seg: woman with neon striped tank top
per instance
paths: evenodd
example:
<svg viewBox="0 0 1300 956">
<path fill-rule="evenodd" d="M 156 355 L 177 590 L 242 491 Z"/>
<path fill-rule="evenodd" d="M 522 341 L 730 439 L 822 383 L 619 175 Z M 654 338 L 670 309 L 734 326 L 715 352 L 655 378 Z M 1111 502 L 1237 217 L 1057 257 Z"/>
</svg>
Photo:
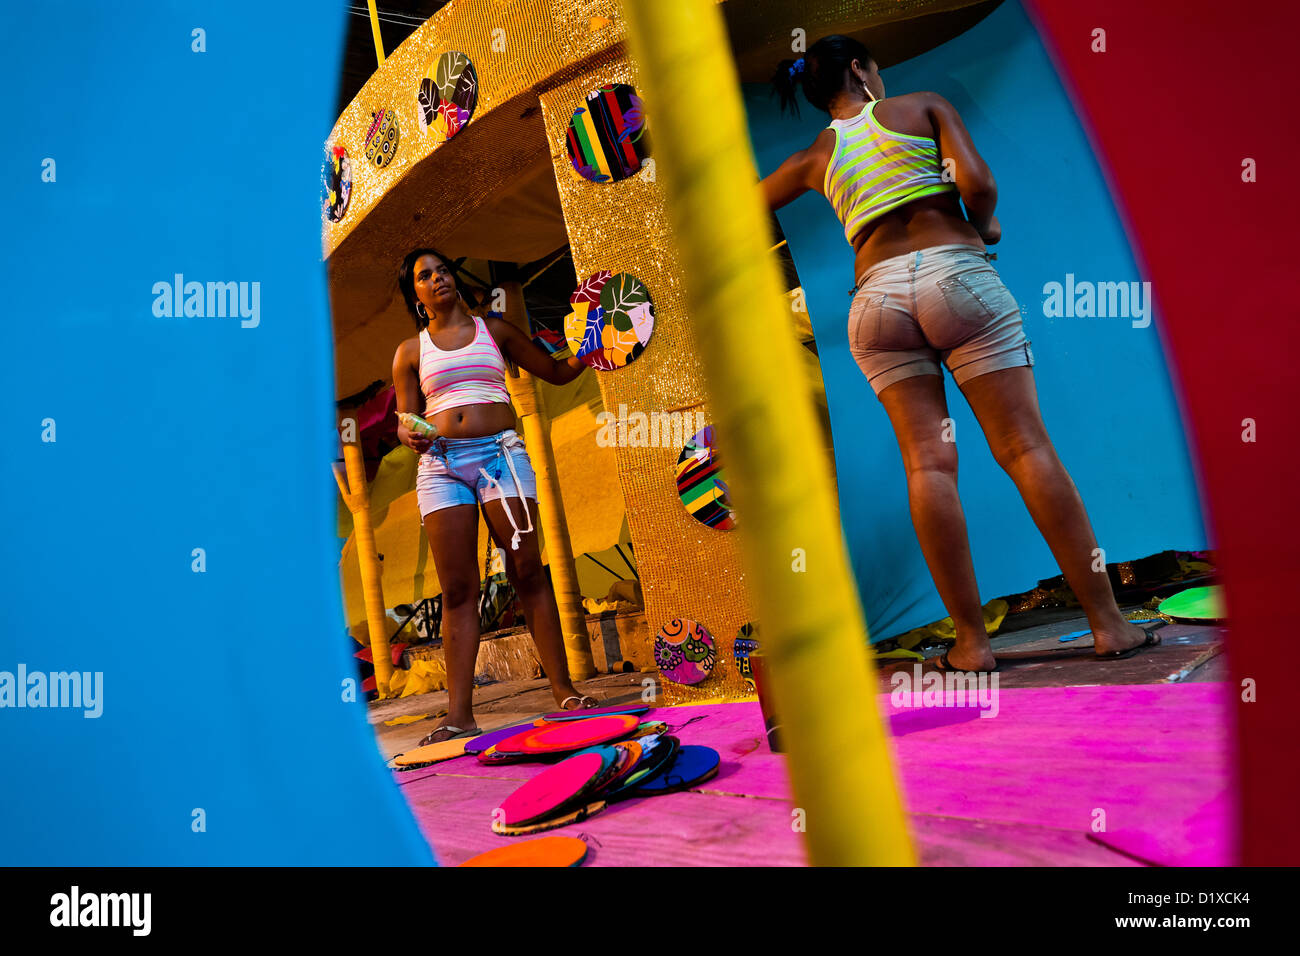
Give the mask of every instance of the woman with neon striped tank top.
<svg viewBox="0 0 1300 956">
<path fill-rule="evenodd" d="M 774 211 L 811 189 L 829 199 L 855 252 L 855 284 L 847 328 L 851 352 L 885 409 L 896 432 L 907 477 L 911 515 L 926 562 L 956 629 L 956 644 L 936 662 L 941 670 L 982 671 L 998 667 L 986 632 L 957 484 L 957 450 L 945 430 L 948 412 L 941 366 L 947 367 L 975 413 L 996 460 L 1010 475 L 1087 615 L 1100 659 L 1127 657 L 1159 642 L 1158 636 L 1128 623 L 1117 605 L 1107 575 L 1092 568 L 1097 545 L 1084 505 L 1053 447 L 1040 415 L 1032 370 L 1033 358 L 1016 302 L 991 263 L 985 246 L 1001 239 L 995 182 L 953 106 L 935 92 L 918 92 L 887 98 L 877 65 L 861 42 L 838 34 L 816 41 L 801 59 L 783 61 L 772 78 L 784 106 L 797 106 L 795 91 L 801 85 L 808 101 L 833 119 L 810 147 L 795 153 L 761 182 L 764 196 Z"/>
<path fill-rule="evenodd" d="M 556 599 L 538 554 L 535 477 L 522 439 L 514 429 L 516 416 L 505 381 L 507 360 L 551 384 L 566 384 L 587 367 L 576 357 L 557 362 L 511 322 L 470 314 L 445 256 L 432 249 L 419 247 L 405 257 L 397 281 L 420 334 L 401 343 L 392 362 L 398 412 L 419 414 L 436 427 L 439 437 L 430 440 L 399 425 L 398 438 L 420 455 L 416 486 L 420 513 L 442 590 L 442 631 L 447 667 L 448 715 L 420 745 L 479 734 L 472 710 L 473 681 L 479 641 L 477 538 L 479 506 L 492 536 L 505 553 L 506 574 L 517 594 L 557 704 L 563 709 L 591 708 L 598 701 L 575 690 L 569 675 Z"/>
</svg>

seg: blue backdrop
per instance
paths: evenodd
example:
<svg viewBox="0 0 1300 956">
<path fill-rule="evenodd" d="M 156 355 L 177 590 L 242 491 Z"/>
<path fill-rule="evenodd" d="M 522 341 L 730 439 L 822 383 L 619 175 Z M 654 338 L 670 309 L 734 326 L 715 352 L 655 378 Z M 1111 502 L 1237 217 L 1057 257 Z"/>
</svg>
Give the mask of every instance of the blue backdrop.
<svg viewBox="0 0 1300 956">
<path fill-rule="evenodd" d="M 0 406 L 5 474 L 0 670 L 103 672 L 102 716 L 87 720 L 80 709 L 0 709 L 0 864 L 428 863 L 429 852 L 384 765 L 360 701 L 346 701 L 345 681 L 357 675 L 344 627 L 336 559 L 332 339 L 320 245 L 319 184 L 325 138 L 332 126 L 346 14 L 341 5 L 238 3 L 70 4 L 53 14 L 38 4 L 6 4 L 0 34 L 14 132 L 1 160 L 9 200 L 4 256 L 6 314 L 0 328 L 6 399 Z M 187 281 L 239 282 L 260 284 L 257 318 L 156 316 L 154 287 L 181 273 Z M 205 30 L 206 53 L 192 52 L 194 28 Z M 195 548 L 206 550 L 206 572 L 191 570 Z M 54 420 L 56 442 L 41 441 L 45 419 Z M 54 159 L 54 182 L 42 182 L 44 159 Z"/>
<path fill-rule="evenodd" d="M 1049 318 L 1044 315 L 1045 283 L 1075 280 L 1122 282 L 1142 280 L 1086 136 L 1031 23 L 1015 0 L 1009 0 L 971 30 L 926 54 L 881 72 L 889 95 L 933 89 L 955 105 L 998 182 L 1003 238 L 995 265 L 1027 312 L 1043 414 L 1055 443 L 1083 496 L 1108 562 L 1128 560 L 1168 548 L 1195 549 L 1206 546 L 1193 473 L 1155 322 L 1137 329 L 1128 318 Z M 819 351 L 831 418 L 843 529 L 874 641 L 946 616 L 925 566 L 910 520 L 900 454 L 886 415 L 848 351 L 846 326 L 854 257 L 828 202 L 810 192 L 778 213 L 804 289 Z M 950 377 L 945 373 L 960 455 L 959 481 L 983 600 L 1028 589 L 1059 571 L 1010 481 L 992 459 L 977 423 Z M 763 176 L 813 140 L 830 119 L 801 100 L 801 119 L 781 115 L 768 86 L 746 85 L 745 94 L 756 161 Z"/>
</svg>

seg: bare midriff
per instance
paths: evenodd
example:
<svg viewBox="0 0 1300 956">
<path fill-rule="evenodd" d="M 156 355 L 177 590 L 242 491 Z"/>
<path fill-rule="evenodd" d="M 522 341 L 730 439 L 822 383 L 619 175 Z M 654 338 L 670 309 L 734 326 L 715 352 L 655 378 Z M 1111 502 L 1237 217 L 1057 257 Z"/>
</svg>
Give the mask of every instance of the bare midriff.
<svg viewBox="0 0 1300 956">
<path fill-rule="evenodd" d="M 859 280 L 871 266 L 886 259 L 935 245 L 965 243 L 983 252 L 986 247 L 978 232 L 963 216 L 959 200 L 955 193 L 942 193 L 920 198 L 889 212 L 870 223 L 854 237 L 855 263 L 855 280 Z"/>
<path fill-rule="evenodd" d="M 516 413 L 511 403 L 495 402 L 450 407 L 426 418 L 438 429 L 439 435 L 448 438 L 471 438 L 493 435 L 503 430 L 514 428 L 516 423 Z"/>
</svg>

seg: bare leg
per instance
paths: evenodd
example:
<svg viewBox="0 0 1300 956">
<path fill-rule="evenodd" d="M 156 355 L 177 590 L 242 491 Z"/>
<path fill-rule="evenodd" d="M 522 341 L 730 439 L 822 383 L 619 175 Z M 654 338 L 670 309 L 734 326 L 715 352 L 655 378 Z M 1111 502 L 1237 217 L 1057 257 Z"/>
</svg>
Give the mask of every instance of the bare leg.
<svg viewBox="0 0 1300 956">
<path fill-rule="evenodd" d="M 990 669 L 996 664 L 987 635 L 968 540 L 964 515 L 957 491 L 957 450 L 954 441 L 945 441 L 945 420 L 948 416 L 943 378 L 935 374 L 910 377 L 887 387 L 879 394 L 898 439 L 907 476 L 910 511 L 921 549 L 944 606 L 955 622 L 956 643 L 949 653 L 949 663 L 962 670 Z"/>
<path fill-rule="evenodd" d="M 1098 653 L 1116 652 L 1141 644 L 1146 637 L 1139 627 L 1127 623 L 1117 604 L 1106 572 L 1093 570 L 1097 544 L 1086 510 L 1074 484 L 1055 451 L 1041 417 L 1032 370 L 1026 366 L 989 373 L 969 380 L 962 389 L 983 429 L 993 455 L 1015 483 L 1031 515 L 1087 615 Z"/>
<path fill-rule="evenodd" d="M 480 636 L 478 606 L 479 582 L 476 567 L 478 517 L 476 505 L 463 504 L 433 512 L 425 517 L 424 525 L 442 590 L 442 634 L 449 699 L 447 718 L 439 724 L 469 729 L 476 727 L 472 707 L 473 680 Z M 420 743 L 436 742 L 449 736 L 445 733 L 436 735 L 436 730 Z"/>
<path fill-rule="evenodd" d="M 582 696 L 571 682 L 563 640 L 560 618 L 552 586 L 540 560 L 538 537 L 536 531 L 521 535 L 518 551 L 509 548 L 513 532 L 500 498 L 483 504 L 485 519 L 497 544 L 504 551 L 507 577 L 518 595 L 534 642 L 557 704 L 561 705 L 566 698 Z M 520 498 L 513 497 L 508 500 L 511 511 L 521 528 L 528 526 L 521 513 Z M 537 503 L 532 499 L 526 499 L 534 530 L 538 527 Z"/>
</svg>

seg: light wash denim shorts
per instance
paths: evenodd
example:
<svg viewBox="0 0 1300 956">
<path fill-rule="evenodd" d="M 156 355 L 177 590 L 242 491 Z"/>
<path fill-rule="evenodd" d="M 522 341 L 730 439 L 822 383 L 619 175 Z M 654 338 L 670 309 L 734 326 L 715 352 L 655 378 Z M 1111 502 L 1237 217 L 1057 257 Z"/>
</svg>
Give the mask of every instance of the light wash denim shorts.
<svg viewBox="0 0 1300 956">
<path fill-rule="evenodd" d="M 858 281 L 849 313 L 848 337 L 851 353 L 877 395 L 889 385 L 915 375 L 942 375 L 941 363 L 947 366 L 959 386 L 976 376 L 1003 369 L 1034 364 L 1032 351 L 1023 327 L 1019 306 L 991 263 L 989 254 L 969 244 L 945 244 L 910 252 L 874 263 Z"/>
<path fill-rule="evenodd" d="M 513 429 L 506 429 L 493 435 L 470 438 L 437 438 L 419 460 L 416 483 L 417 497 L 421 519 L 435 511 L 461 504 L 472 504 L 511 497 L 536 499 L 536 480 L 522 437 Z M 522 533 L 515 521 L 510 504 L 506 503 L 507 514 L 517 533 Z M 528 509 L 524 503 L 523 514 L 528 517 Z M 528 530 L 533 530 L 530 519 Z"/>
</svg>

